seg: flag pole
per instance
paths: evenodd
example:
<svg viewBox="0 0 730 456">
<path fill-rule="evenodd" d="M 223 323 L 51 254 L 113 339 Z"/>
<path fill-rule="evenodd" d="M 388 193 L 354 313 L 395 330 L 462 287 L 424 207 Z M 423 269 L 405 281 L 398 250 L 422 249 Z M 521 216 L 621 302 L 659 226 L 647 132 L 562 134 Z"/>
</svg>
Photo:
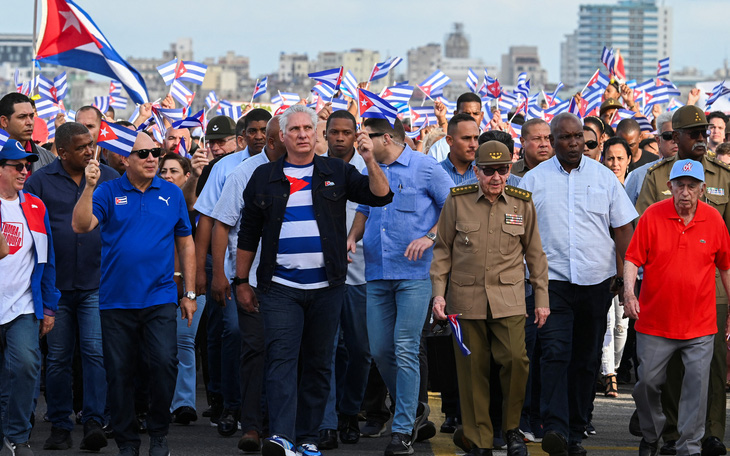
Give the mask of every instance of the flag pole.
<svg viewBox="0 0 730 456">
<path fill-rule="evenodd" d="M 257 78 L 254 89 L 252 95 L 250 103 L 250 105 L 252 105 L 256 91 L 258 85 L 259 79 Z"/>
<path fill-rule="evenodd" d="M 35 75 L 35 60 L 37 56 L 37 42 L 36 44 L 37 36 L 37 18 L 38 0 L 34 0 L 33 25 L 33 34 L 32 38 L 33 50 L 33 57 L 31 63 L 31 67 L 32 69 L 30 86 L 31 86 L 30 96 L 32 96 L 35 89 L 35 83 L 34 85 Z"/>
</svg>

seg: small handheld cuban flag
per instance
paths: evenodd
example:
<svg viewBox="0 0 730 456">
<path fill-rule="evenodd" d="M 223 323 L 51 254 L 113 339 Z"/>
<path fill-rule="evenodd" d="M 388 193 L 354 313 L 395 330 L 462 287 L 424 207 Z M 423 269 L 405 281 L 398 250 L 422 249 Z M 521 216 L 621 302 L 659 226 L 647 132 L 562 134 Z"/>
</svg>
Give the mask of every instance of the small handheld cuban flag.
<svg viewBox="0 0 730 456">
<path fill-rule="evenodd" d="M 392 57 L 383 62 L 377 63 L 373 66 L 373 70 L 368 81 L 372 81 L 383 78 L 387 75 L 389 71 L 395 67 L 403 61 L 403 59 L 399 57 Z"/>
<path fill-rule="evenodd" d="M 615 60 L 615 56 L 612 49 L 608 49 L 605 45 L 601 55 L 601 61 L 606 67 L 610 74 L 614 74 Z"/>
<path fill-rule="evenodd" d="M 129 156 L 134 145 L 138 132 L 119 125 L 109 123 L 102 119 L 100 127 L 98 140 L 97 143 L 105 149 L 123 156 Z"/>
<path fill-rule="evenodd" d="M 58 105 L 52 99 L 48 98 L 42 98 L 35 103 L 35 104 L 38 117 L 45 118 L 55 118 L 59 111 Z"/>
<path fill-rule="evenodd" d="M 392 127 L 397 117 L 398 111 L 390 104 L 373 93 L 359 88 L 359 106 L 360 116 L 364 118 L 379 118 L 386 119 Z"/>
<path fill-rule="evenodd" d="M 2 148 L 5 144 L 9 138 L 9 135 L 6 130 L 0 129 L 0 148 Z"/>
<path fill-rule="evenodd" d="M 174 151 L 176 153 L 181 156 L 185 158 L 192 159 L 192 155 L 190 155 L 185 143 L 185 139 L 186 138 L 182 137 L 179 142 Z"/>
<path fill-rule="evenodd" d="M 471 353 L 464 343 L 460 325 L 456 314 L 447 315 L 448 320 L 452 329 L 453 334 L 464 356 L 470 355 Z"/>
<path fill-rule="evenodd" d="M 437 70 L 418 85 L 419 89 L 429 98 L 442 95 L 444 87 L 450 83 L 451 79 L 444 73 L 440 70 Z"/>
<path fill-rule="evenodd" d="M 657 70 L 657 76 L 662 76 L 669 75 L 670 72 L 669 67 L 670 59 L 671 58 L 667 57 L 658 61 Z"/>
<path fill-rule="evenodd" d="M 173 122 L 172 127 L 176 129 L 185 128 L 194 128 L 203 126 L 204 110 L 200 110 L 199 112 L 195 114 L 184 119 Z"/>
<path fill-rule="evenodd" d="M 207 65 L 198 62 L 190 61 L 180 61 L 180 62 L 175 73 L 175 79 L 199 85 L 203 83 L 207 69 Z"/>
<path fill-rule="evenodd" d="M 357 93 L 358 83 L 357 79 L 352 72 L 348 70 L 345 74 L 342 81 L 341 88 L 343 94 L 348 96 L 353 99 L 357 98 Z"/>
<path fill-rule="evenodd" d="M 343 76 L 343 67 L 338 67 L 340 68 L 335 68 L 318 72 L 310 73 L 307 76 L 333 88 L 335 92 L 339 89 Z"/>
<path fill-rule="evenodd" d="M 94 97 L 94 101 L 92 105 L 93 106 L 97 108 L 102 114 L 106 114 L 106 113 L 109 109 L 110 104 L 109 97 L 107 96 L 96 96 L 98 97 Z"/>
<path fill-rule="evenodd" d="M 126 109 L 128 100 L 127 99 L 127 98 L 118 94 L 116 95 L 109 95 L 109 98 L 110 106 L 115 109 Z"/>
<path fill-rule="evenodd" d="M 468 89 L 472 92 L 476 92 L 477 90 L 478 78 L 475 72 L 474 72 L 472 68 L 469 68 L 468 71 L 466 81 L 467 90 Z"/>
<path fill-rule="evenodd" d="M 262 95 L 267 92 L 267 87 L 268 77 L 265 77 L 257 83 L 253 93 L 252 99 L 254 99 Z"/>
<path fill-rule="evenodd" d="M 184 106 L 190 106 L 194 98 L 195 93 L 191 91 L 179 80 L 175 79 L 172 83 L 170 93 L 172 97 Z"/>
<path fill-rule="evenodd" d="M 211 90 L 205 99 L 206 106 L 210 109 L 211 108 L 217 103 L 219 102 L 219 101 L 215 92 L 215 91 Z"/>
<path fill-rule="evenodd" d="M 121 82 L 114 80 L 113 79 L 110 83 L 110 87 L 109 92 L 110 95 L 121 95 L 122 86 Z"/>
</svg>

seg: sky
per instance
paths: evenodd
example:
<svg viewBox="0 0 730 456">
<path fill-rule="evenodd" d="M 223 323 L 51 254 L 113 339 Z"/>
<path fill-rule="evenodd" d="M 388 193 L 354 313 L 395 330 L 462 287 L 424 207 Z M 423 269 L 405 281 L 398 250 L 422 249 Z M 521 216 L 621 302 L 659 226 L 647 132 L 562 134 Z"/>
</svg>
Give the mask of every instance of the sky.
<svg viewBox="0 0 730 456">
<path fill-rule="evenodd" d="M 461 22 L 471 43 L 471 58 L 481 58 L 485 63 L 500 66 L 501 56 L 513 45 L 537 45 L 543 67 L 547 68 L 549 81 L 556 82 L 560 79 L 560 44 L 577 26 L 579 4 L 613 4 L 615 0 L 458 0 L 454 1 L 352 0 L 280 0 L 266 1 L 236 0 L 126 0 L 122 2 L 106 0 L 75 0 L 92 18 L 118 52 L 125 57 L 158 57 L 179 37 L 192 37 L 195 59 L 221 56 L 230 50 L 250 58 L 250 75 L 254 78 L 277 70 L 279 53 L 307 53 L 313 60 L 319 51 L 344 51 L 355 47 L 380 51 L 382 57 L 397 55 L 405 59 L 409 49 L 433 42 L 442 44 L 456 22 Z M 688 66 L 699 68 L 706 75 L 723 66 L 728 54 L 727 40 L 723 38 L 713 42 L 708 36 L 724 37 L 730 10 L 728 0 L 657 0 L 657 4 L 672 7 L 674 20 L 671 64 L 673 71 Z M 32 33 L 34 0 L 0 0 L 0 11 L 12 11 L 16 19 L 3 21 L 2 33 Z M 398 70 L 405 71 L 405 62 Z"/>
</svg>

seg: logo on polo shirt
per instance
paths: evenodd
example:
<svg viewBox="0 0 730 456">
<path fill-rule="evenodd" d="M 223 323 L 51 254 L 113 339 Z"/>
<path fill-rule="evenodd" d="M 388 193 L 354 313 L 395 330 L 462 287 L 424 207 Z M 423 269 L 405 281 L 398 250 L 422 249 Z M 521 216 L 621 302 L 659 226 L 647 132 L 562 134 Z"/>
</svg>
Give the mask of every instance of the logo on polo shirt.
<svg viewBox="0 0 730 456">
<path fill-rule="evenodd" d="M 23 224 L 15 222 L 4 222 L 2 225 L 2 232 L 4 236 L 9 247 L 9 254 L 15 254 L 22 248 L 23 244 Z"/>
<path fill-rule="evenodd" d="M 115 197 L 115 205 L 126 205 L 127 203 L 127 196 L 124 196 L 120 197 Z"/>
<path fill-rule="evenodd" d="M 164 201 L 169 208 L 169 201 L 170 197 L 164 198 L 162 196 L 158 196 L 158 199 Z"/>
</svg>

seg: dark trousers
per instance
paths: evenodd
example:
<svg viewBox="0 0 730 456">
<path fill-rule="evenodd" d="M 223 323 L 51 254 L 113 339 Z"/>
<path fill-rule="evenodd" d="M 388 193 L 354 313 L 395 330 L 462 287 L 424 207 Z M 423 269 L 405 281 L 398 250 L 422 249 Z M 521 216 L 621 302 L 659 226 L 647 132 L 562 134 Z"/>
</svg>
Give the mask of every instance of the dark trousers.
<svg viewBox="0 0 730 456">
<path fill-rule="evenodd" d="M 365 414 L 367 420 L 384 424 L 390 419 L 391 412 L 385 404 L 388 393 L 387 388 L 378 370 L 376 363 L 371 364 L 366 390 L 363 400 L 362 408 Z"/>
<path fill-rule="evenodd" d="M 595 377 L 600 359 L 600 352 L 606 328 L 606 315 L 611 303 L 611 295 L 609 291 L 610 278 L 596 285 L 582 286 L 562 281 L 549 280 L 550 314 L 545 325 L 537 331 L 542 352 L 540 361 L 541 373 L 541 388 L 540 408 L 545 431 L 555 431 L 566 437 L 570 443 L 580 443 L 587 423 L 595 387 Z"/>
<path fill-rule="evenodd" d="M 262 431 L 263 411 L 261 399 L 264 375 L 265 359 L 265 349 L 263 316 L 259 313 L 250 313 L 238 308 L 238 322 L 240 330 L 241 338 L 240 380 L 242 404 L 240 422 L 243 433 L 251 430 Z"/>
<path fill-rule="evenodd" d="M 136 427 L 134 400 L 134 380 L 137 363 L 141 344 L 145 347 L 149 360 L 147 376 L 149 380 L 149 412 L 147 418 L 147 429 L 151 437 L 167 436 L 170 420 L 169 410 L 174 392 L 177 375 L 176 305 L 172 303 L 140 309 L 119 309 L 101 310 L 102 339 L 108 388 L 108 398 L 111 415 L 111 423 L 115 433 L 115 439 L 119 448 L 132 447 L 140 448 L 140 439 Z M 143 335 L 140 341 L 138 334 Z"/>
</svg>

